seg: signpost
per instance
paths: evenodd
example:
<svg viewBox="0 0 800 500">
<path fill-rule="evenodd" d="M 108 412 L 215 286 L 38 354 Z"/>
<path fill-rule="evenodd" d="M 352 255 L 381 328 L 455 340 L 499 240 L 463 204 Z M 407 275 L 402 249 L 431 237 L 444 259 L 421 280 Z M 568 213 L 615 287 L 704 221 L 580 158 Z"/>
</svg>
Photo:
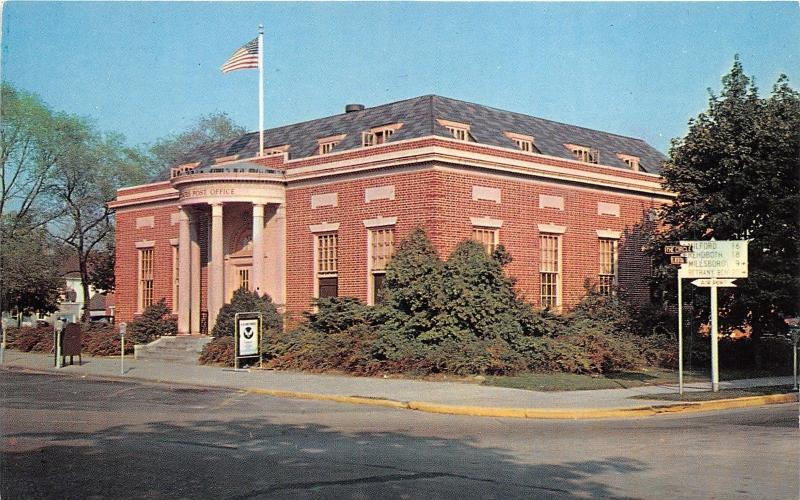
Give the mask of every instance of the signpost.
<svg viewBox="0 0 800 500">
<path fill-rule="evenodd" d="M 724 241 L 710 240 L 708 241 L 681 241 L 679 245 L 665 245 L 665 253 L 674 257 L 678 254 L 684 262 L 671 258 L 671 262 L 680 266 L 678 271 L 679 333 L 679 392 L 683 394 L 682 331 L 682 278 L 700 278 L 692 282 L 696 287 L 710 287 L 711 305 L 712 392 L 719 392 L 718 348 L 718 310 L 717 287 L 736 287 L 732 279 L 748 277 L 748 240 L 728 240 Z"/>
<path fill-rule="evenodd" d="M 251 313 L 235 313 L 235 370 L 239 370 L 239 359 L 247 357 L 259 357 L 259 366 L 262 364 L 261 353 L 262 313 L 253 312 Z"/>
<path fill-rule="evenodd" d="M 121 338 L 121 375 L 125 374 L 124 368 L 125 346 L 125 336 L 127 328 L 127 323 L 121 322 L 119 330 L 120 330 Z"/>
</svg>

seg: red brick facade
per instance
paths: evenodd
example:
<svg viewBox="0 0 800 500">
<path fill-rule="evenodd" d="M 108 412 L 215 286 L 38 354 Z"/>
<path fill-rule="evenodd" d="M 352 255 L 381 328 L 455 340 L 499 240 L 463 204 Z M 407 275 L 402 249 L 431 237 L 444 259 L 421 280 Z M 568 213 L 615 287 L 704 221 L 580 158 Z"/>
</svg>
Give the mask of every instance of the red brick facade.
<svg viewBox="0 0 800 500">
<path fill-rule="evenodd" d="M 516 280 L 519 292 L 533 304 L 540 304 L 540 225 L 561 228 L 562 268 L 562 306 L 571 308 L 585 292 L 584 282 L 597 282 L 600 265 L 599 234 L 618 234 L 618 281 L 632 297 L 640 301 L 648 298 L 649 260 L 640 252 L 651 211 L 672 197 L 659 187 L 660 178 L 655 175 L 440 138 L 430 137 L 295 160 L 279 157 L 246 160 L 282 171 L 285 194 L 285 307 L 290 314 L 309 309 L 315 290 L 314 234 L 309 226 L 337 223 L 339 295 L 368 299 L 368 230 L 363 221 L 380 217 L 395 218 L 395 245 L 416 226 L 422 226 L 444 259 L 459 242 L 472 236 L 474 218 L 500 223 L 499 240 L 514 258 L 507 270 Z M 173 247 L 179 235 L 177 219 L 179 192 L 167 183 L 160 183 L 121 190 L 112 207 L 117 208 L 117 320 L 129 321 L 138 310 L 139 276 L 138 247 L 151 245 L 154 250 L 154 299 L 164 298 L 173 308 Z M 201 301 L 207 298 L 209 222 L 201 218 L 198 231 L 201 248 Z M 364 189 L 392 186 L 393 196 L 366 201 Z M 312 208 L 312 196 L 335 194 L 337 203 Z M 564 206 L 540 208 L 540 195 L 548 196 Z M 487 200 L 475 195 L 475 189 L 489 188 L 493 195 Z M 615 208 L 611 214 L 598 214 L 598 202 Z"/>
</svg>

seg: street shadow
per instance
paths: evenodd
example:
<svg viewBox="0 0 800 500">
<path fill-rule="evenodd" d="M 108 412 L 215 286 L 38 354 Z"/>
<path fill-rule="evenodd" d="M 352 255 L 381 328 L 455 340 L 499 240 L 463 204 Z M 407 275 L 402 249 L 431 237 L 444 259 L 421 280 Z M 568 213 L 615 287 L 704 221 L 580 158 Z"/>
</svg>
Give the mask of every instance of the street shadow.
<svg viewBox="0 0 800 500">
<path fill-rule="evenodd" d="M 566 498 L 582 497 L 625 498 L 603 481 L 603 475 L 616 476 L 642 472 L 649 468 L 640 461 L 619 457 L 559 463 L 538 463 L 536 455 L 516 456 L 503 449 L 478 447 L 467 439 L 446 439 L 415 436 L 400 432 L 343 432 L 318 424 L 300 425 L 275 424 L 265 417 L 236 420 L 206 420 L 173 423 L 157 422 L 135 425 L 112 426 L 98 432 L 74 432 L 67 427 L 56 433 L 22 433 L 3 436 L 2 493 L 5 498 L 277 498 Z"/>
</svg>

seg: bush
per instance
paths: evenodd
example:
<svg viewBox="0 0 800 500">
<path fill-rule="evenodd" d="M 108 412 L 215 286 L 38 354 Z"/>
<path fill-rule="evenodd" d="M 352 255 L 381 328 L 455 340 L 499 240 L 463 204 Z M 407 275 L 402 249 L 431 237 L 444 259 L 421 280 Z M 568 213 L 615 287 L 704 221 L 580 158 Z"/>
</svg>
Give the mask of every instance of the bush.
<svg viewBox="0 0 800 500">
<path fill-rule="evenodd" d="M 206 365 L 221 365 L 230 367 L 234 366 L 235 346 L 234 339 L 232 336 L 216 337 L 206 344 L 201 352 L 199 359 L 200 363 Z"/>
<path fill-rule="evenodd" d="M 630 335 L 614 332 L 614 323 L 586 319 L 582 319 L 575 322 L 568 327 L 564 334 L 559 336 L 557 340 L 576 347 L 583 355 L 578 364 L 580 368 L 574 373 L 593 373 L 598 374 L 636 368 L 644 364 L 645 360 L 642 356 L 637 346 L 631 339 Z"/>
<path fill-rule="evenodd" d="M 113 325 L 89 323 L 83 325 L 82 342 L 82 353 L 92 356 L 118 356 L 121 352 L 121 337 L 117 328 Z M 134 351 L 134 343 L 128 340 L 127 335 L 126 336 L 125 350 L 126 354 L 132 354 Z"/>
<path fill-rule="evenodd" d="M 6 333 L 6 344 L 7 348 L 17 350 L 24 352 L 53 352 L 53 334 L 54 332 L 52 327 L 12 327 L 5 329 Z"/>
<path fill-rule="evenodd" d="M 176 320 L 172 315 L 170 309 L 166 306 L 164 297 L 146 308 L 143 313 L 131 322 L 128 326 L 127 335 L 133 343 L 140 344 L 148 343 L 162 336 L 171 336 L 177 334 L 177 324 Z"/>
<path fill-rule="evenodd" d="M 347 330 L 358 324 L 366 323 L 369 307 L 358 299 L 351 297 L 332 297 L 317 300 L 315 304 L 317 311 L 313 313 L 307 314 L 309 326 L 314 329 L 321 332 L 339 332 Z"/>
<path fill-rule="evenodd" d="M 267 294 L 260 296 L 256 293 L 241 288 L 235 291 L 230 303 L 224 305 L 220 310 L 215 324 L 212 331 L 212 336 L 217 338 L 228 336 L 233 337 L 235 332 L 235 314 L 246 312 L 261 312 L 263 317 L 263 330 L 272 329 L 280 329 L 282 324 L 281 318 L 271 299 Z"/>
</svg>

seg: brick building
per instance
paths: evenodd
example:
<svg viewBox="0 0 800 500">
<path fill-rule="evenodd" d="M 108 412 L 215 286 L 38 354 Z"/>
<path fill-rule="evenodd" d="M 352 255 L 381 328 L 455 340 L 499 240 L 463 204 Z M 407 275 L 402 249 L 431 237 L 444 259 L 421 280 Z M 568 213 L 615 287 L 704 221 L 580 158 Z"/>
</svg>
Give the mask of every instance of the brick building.
<svg viewBox="0 0 800 500">
<path fill-rule="evenodd" d="M 636 300 L 648 299 L 649 259 L 640 251 L 655 208 L 673 198 L 661 188 L 659 168 L 664 156 L 641 140 L 583 128 L 438 96 L 425 96 L 369 108 L 350 104 L 342 114 L 264 131 L 264 154 L 258 157 L 258 132 L 234 140 L 205 146 L 153 183 L 120 189 L 111 205 L 117 212 L 117 319 L 125 322 L 162 296 L 179 317 L 179 332 L 196 333 L 213 324 L 218 311 L 240 285 L 267 294 L 293 314 L 308 309 L 314 297 L 334 295 L 353 296 L 373 304 L 392 250 L 416 225 L 424 228 L 441 255 L 446 257 L 461 240 L 475 238 L 490 249 L 502 242 L 514 259 L 507 269 L 516 279 L 519 292 L 535 305 L 567 309 L 581 299 L 587 279 L 605 290 L 618 283 Z"/>
</svg>

